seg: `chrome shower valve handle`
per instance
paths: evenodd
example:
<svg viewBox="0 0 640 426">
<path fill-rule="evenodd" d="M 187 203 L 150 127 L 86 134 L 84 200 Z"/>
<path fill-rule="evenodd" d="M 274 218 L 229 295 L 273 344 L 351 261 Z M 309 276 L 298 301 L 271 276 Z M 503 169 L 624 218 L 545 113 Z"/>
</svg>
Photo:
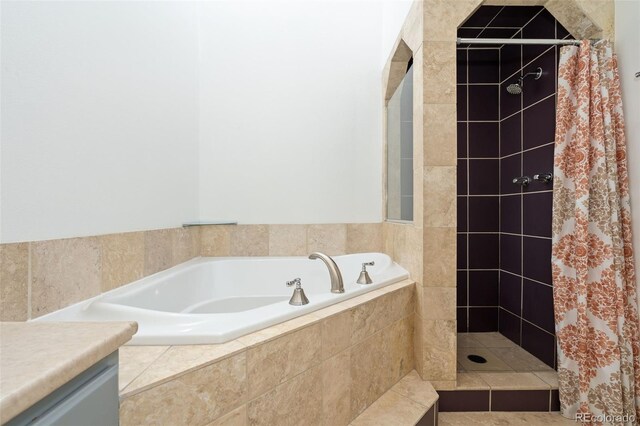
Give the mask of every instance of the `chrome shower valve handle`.
<svg viewBox="0 0 640 426">
<path fill-rule="evenodd" d="M 536 174 L 533 176 L 533 180 L 544 183 L 548 183 L 552 181 L 553 180 L 553 176 L 552 173 L 544 173 L 540 174 Z"/>
<path fill-rule="evenodd" d="M 524 187 L 528 186 L 532 181 L 530 177 L 528 176 L 520 176 L 522 177 L 517 177 L 512 180 L 513 183 L 517 185 L 520 185 Z"/>
</svg>

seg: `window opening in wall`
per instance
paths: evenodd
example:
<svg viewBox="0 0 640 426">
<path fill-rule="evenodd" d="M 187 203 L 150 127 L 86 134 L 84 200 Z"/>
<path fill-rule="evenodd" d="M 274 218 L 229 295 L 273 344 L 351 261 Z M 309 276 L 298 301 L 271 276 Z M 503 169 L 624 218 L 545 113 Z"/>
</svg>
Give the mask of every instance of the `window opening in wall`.
<svg viewBox="0 0 640 426">
<path fill-rule="evenodd" d="M 408 61 L 406 74 L 390 99 L 387 108 L 387 220 L 413 221 L 413 66 L 413 57 Z"/>
</svg>

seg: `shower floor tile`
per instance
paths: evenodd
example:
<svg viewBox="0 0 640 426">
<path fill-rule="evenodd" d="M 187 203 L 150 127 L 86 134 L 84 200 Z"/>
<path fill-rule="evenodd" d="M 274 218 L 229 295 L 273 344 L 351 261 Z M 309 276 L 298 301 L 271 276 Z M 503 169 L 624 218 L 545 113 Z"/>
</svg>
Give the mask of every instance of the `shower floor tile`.
<svg viewBox="0 0 640 426">
<path fill-rule="evenodd" d="M 486 333 L 458 333 L 458 372 L 491 371 L 534 372 L 541 372 L 556 373 L 553 369 L 531 354 L 501 334 L 496 332 Z M 470 355 L 479 355 L 486 359 L 487 363 L 475 363 L 467 358 Z"/>
</svg>

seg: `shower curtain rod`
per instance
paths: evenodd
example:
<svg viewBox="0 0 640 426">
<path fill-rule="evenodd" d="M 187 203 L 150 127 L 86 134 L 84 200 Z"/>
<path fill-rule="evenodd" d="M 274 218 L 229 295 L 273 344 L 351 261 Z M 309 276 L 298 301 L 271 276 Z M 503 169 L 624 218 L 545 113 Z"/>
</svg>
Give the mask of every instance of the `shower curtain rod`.
<svg viewBox="0 0 640 426">
<path fill-rule="evenodd" d="M 490 38 L 457 38 L 457 44 L 497 44 L 542 45 L 576 45 L 580 44 L 580 40 L 573 40 L 567 39 L 563 40 L 559 39 L 512 39 Z"/>
</svg>

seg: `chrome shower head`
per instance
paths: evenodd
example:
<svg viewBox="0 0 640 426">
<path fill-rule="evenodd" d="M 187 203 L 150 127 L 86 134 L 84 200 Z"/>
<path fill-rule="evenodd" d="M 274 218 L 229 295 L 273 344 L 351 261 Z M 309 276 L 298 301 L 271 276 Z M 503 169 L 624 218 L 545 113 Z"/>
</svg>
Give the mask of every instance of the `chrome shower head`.
<svg viewBox="0 0 640 426">
<path fill-rule="evenodd" d="M 523 90 L 524 80 L 526 77 L 531 75 L 534 76 L 534 79 L 537 80 L 541 77 L 543 72 L 542 68 L 538 67 L 535 72 L 530 72 L 520 76 L 517 82 L 512 84 L 508 85 L 506 89 L 509 94 L 516 95 L 520 95 Z"/>
<path fill-rule="evenodd" d="M 522 93 L 522 87 L 520 79 L 517 83 L 515 83 L 508 85 L 506 89 L 508 93 L 514 95 L 518 95 Z"/>
</svg>

